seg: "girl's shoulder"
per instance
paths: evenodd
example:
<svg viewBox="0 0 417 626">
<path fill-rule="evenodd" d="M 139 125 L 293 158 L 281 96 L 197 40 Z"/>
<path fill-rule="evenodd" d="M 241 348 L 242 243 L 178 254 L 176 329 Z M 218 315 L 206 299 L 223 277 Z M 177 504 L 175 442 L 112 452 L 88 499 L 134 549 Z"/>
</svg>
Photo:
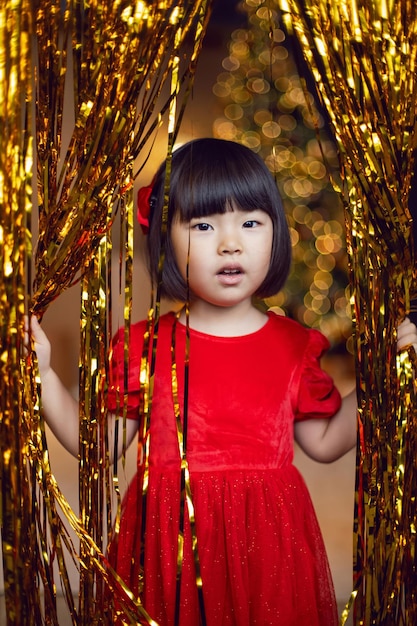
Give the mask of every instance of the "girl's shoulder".
<svg viewBox="0 0 417 626">
<path fill-rule="evenodd" d="M 158 322 L 159 326 L 166 327 L 172 327 L 175 320 L 175 311 L 170 311 L 158 317 Z M 142 320 L 135 322 L 131 324 L 131 330 L 135 333 L 142 332 L 147 329 L 148 323 L 148 319 L 142 319 Z"/>
<path fill-rule="evenodd" d="M 299 322 L 276 312 L 272 310 L 267 310 L 268 321 L 268 325 L 271 331 L 272 332 L 276 332 L 293 333 L 296 335 L 307 336 L 309 329 L 305 327 Z"/>
<path fill-rule="evenodd" d="M 130 343 L 137 345 L 138 343 L 142 343 L 145 334 L 148 330 L 153 334 L 153 327 L 149 326 L 149 322 L 146 318 L 142 320 L 132 323 L 129 330 Z M 158 323 L 157 327 L 161 330 L 168 330 L 172 328 L 175 318 L 175 312 L 169 312 L 159 317 Z M 114 345 L 120 342 L 124 342 L 125 334 L 125 327 L 121 326 L 114 335 L 112 343 Z"/>
<path fill-rule="evenodd" d="M 271 334 L 271 337 L 275 337 L 280 342 L 284 341 L 301 352 L 311 349 L 315 352 L 322 352 L 328 349 L 330 346 L 328 339 L 319 330 L 306 327 L 297 321 L 272 311 L 267 311 L 268 321 L 267 326 Z"/>
</svg>

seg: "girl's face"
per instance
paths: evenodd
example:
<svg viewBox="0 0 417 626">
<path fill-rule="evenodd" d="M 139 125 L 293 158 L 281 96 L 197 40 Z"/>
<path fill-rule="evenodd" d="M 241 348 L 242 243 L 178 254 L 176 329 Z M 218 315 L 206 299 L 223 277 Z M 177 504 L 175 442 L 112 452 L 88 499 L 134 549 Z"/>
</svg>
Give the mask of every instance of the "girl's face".
<svg viewBox="0 0 417 626">
<path fill-rule="evenodd" d="M 176 261 L 182 277 L 189 285 L 192 299 L 199 299 L 215 306 L 230 307 L 250 300 L 264 281 L 269 269 L 273 237 L 273 223 L 268 214 L 261 210 L 250 211 L 233 208 L 222 214 L 215 214 L 200 218 L 194 218 L 189 222 L 182 222 L 175 218 L 171 228 L 171 237 Z"/>
</svg>

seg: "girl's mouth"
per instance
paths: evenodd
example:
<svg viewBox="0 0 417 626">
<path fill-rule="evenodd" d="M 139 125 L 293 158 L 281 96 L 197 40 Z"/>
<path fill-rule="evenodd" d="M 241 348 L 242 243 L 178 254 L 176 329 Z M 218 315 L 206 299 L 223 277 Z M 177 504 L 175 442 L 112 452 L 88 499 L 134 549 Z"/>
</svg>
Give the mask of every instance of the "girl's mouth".
<svg viewBox="0 0 417 626">
<path fill-rule="evenodd" d="M 240 269 L 224 269 L 220 271 L 220 274 L 229 275 L 233 275 L 242 273 Z"/>
<path fill-rule="evenodd" d="M 232 286 L 236 285 L 240 283 L 243 277 L 244 273 L 242 267 L 225 267 L 220 270 L 217 275 L 220 283 L 226 286 Z"/>
<path fill-rule="evenodd" d="M 220 268 L 219 273 L 218 271 L 219 274 L 230 275 L 240 274 L 244 273 L 243 270 L 242 266 L 238 263 L 232 262 L 230 262 Z"/>
</svg>

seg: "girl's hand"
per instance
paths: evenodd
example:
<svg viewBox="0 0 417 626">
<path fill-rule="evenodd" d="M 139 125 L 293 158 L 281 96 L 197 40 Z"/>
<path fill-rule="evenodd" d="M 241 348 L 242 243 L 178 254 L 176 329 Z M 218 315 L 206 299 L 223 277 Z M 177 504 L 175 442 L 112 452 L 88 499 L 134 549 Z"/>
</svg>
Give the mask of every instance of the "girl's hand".
<svg viewBox="0 0 417 626">
<path fill-rule="evenodd" d="M 398 327 L 397 332 L 397 350 L 400 351 L 406 349 L 411 346 L 413 346 L 417 355 L 417 329 L 415 325 L 407 316 L 401 323 Z"/>
<path fill-rule="evenodd" d="M 35 315 L 31 317 L 30 327 L 34 341 L 34 347 L 37 357 L 39 371 L 42 380 L 51 369 L 51 346 L 48 338 L 42 329 Z"/>
</svg>

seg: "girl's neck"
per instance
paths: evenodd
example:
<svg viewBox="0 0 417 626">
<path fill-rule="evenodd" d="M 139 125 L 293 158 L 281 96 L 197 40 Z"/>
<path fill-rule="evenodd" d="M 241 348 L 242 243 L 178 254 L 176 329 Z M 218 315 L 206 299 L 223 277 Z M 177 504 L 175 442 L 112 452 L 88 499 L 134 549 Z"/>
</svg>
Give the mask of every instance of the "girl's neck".
<svg viewBox="0 0 417 626">
<path fill-rule="evenodd" d="M 198 300 L 190 304 L 189 323 L 192 329 L 208 334 L 227 337 L 248 335 L 257 331 L 266 323 L 266 315 L 249 302 L 245 306 L 233 307 L 219 307 L 203 301 Z M 186 316 L 185 307 L 181 311 L 179 319 L 182 324 L 186 324 Z"/>
</svg>

